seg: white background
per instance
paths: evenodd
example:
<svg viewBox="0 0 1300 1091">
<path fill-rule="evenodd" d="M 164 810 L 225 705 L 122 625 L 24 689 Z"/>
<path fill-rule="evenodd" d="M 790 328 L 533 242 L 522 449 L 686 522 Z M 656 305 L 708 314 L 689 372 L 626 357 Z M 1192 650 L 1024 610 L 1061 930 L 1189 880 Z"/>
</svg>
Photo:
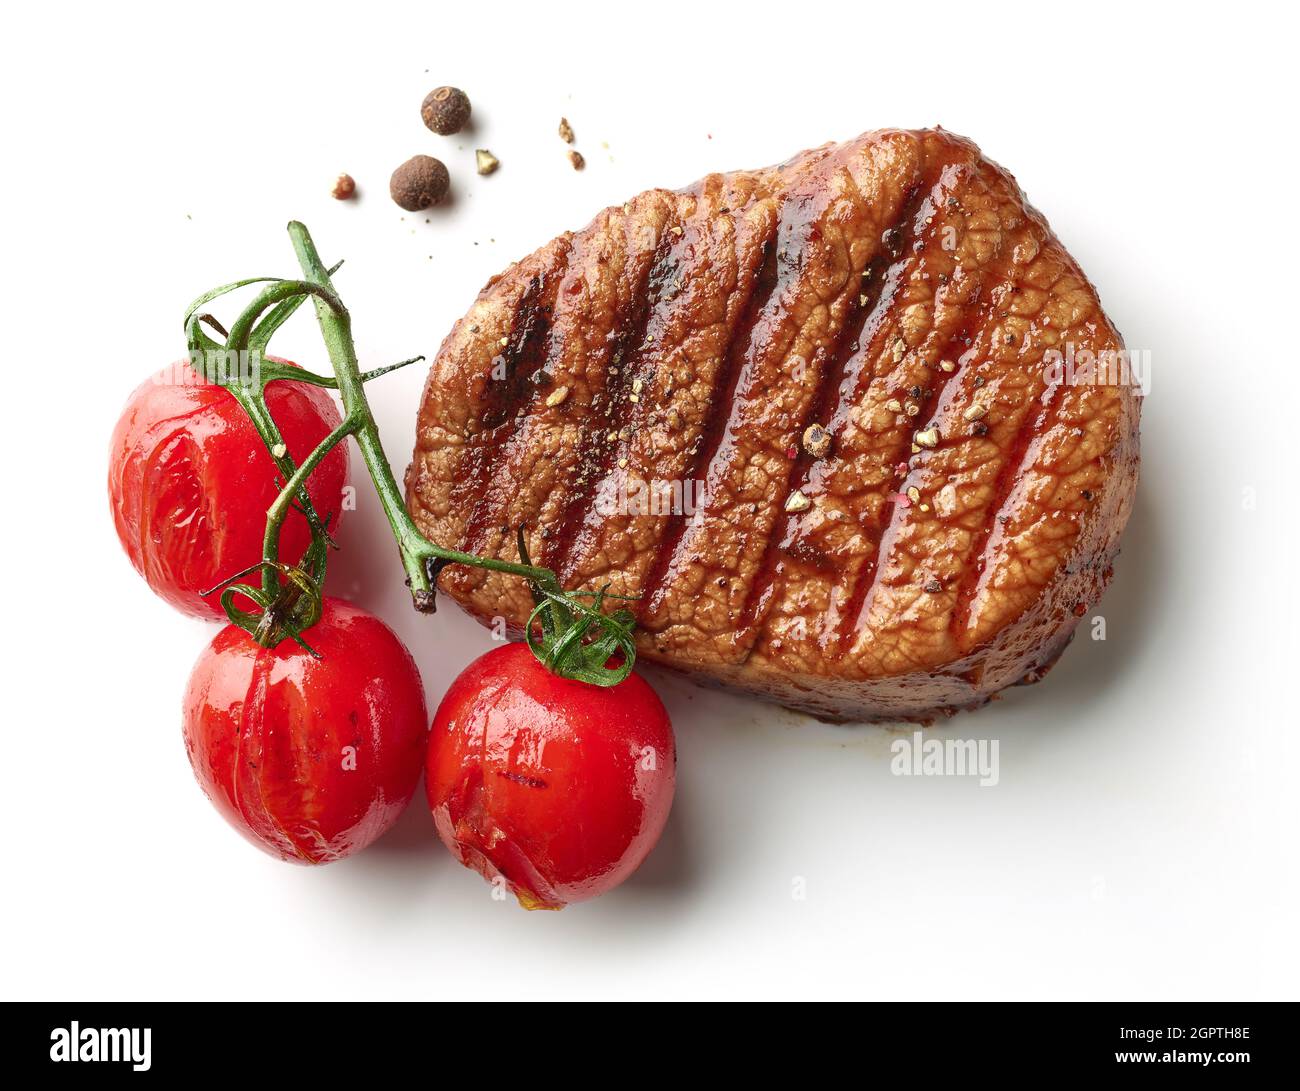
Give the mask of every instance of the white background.
<svg viewBox="0 0 1300 1091">
<path fill-rule="evenodd" d="M 5 15 L 3 164 L 5 711 L 0 760 L 4 852 L 0 859 L 0 991 L 9 998 L 950 997 L 1246 998 L 1296 996 L 1296 285 L 1295 24 L 1282 6 L 891 4 L 370 4 L 301 5 L 16 6 Z M 348 259 L 337 285 L 352 311 L 364 367 L 433 352 L 490 273 L 646 186 L 682 186 L 709 170 L 759 166 L 874 127 L 935 125 L 969 135 L 1011 170 L 1091 277 L 1130 347 L 1153 353 L 1140 495 L 1103 613 L 1108 640 L 1089 640 L 1089 621 L 1050 679 L 937 729 L 940 736 L 999 739 L 1002 782 L 891 776 L 886 731 L 835 727 L 652 673 L 673 715 L 681 748 L 677 804 L 659 849 L 623 889 L 558 914 L 524 913 L 456 864 L 436 840 L 419 796 L 393 833 L 356 859 L 309 871 L 263 857 L 221 823 L 193 781 L 179 736 L 179 701 L 191 663 L 214 628 L 178 617 L 151 596 L 121 554 L 109 522 L 104 485 L 108 434 L 130 389 L 183 351 L 181 309 L 206 287 L 247 275 L 295 273 L 284 222 L 305 219 L 327 260 Z M 449 605 L 432 620 L 411 612 L 369 483 L 359 477 L 360 508 L 344 526 L 335 584 L 396 627 L 419 660 L 432 704 L 489 636 Z M 402 214 L 385 193 L 391 168 L 416 152 L 444 158 L 454 177 L 454 202 L 428 216 Z M 400 474 L 409 456 L 422 367 L 370 387 L 387 448 Z M 439 139 L 420 124 L 421 97 L 442 82 L 465 87 L 474 103 L 475 133 Z M 316 327 L 303 317 L 276 344 L 298 362 L 325 367 Z M 575 174 L 554 131 L 569 116 L 589 166 Z M 357 177 L 361 200 L 342 205 L 327 194 L 340 169 Z M 501 157 L 495 177 L 473 174 L 475 146 Z"/>
</svg>

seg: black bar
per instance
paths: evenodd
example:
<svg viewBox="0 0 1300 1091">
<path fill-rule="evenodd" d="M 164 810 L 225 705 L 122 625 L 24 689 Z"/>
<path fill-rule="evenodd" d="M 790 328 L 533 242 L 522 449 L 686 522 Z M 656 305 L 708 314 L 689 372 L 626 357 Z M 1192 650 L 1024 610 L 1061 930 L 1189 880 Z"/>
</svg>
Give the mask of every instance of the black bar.
<svg viewBox="0 0 1300 1091">
<path fill-rule="evenodd" d="M 697 1063 L 718 1074 L 781 1062 L 805 1079 L 853 1068 L 865 1080 L 910 1069 L 927 1080 L 941 1073 L 963 1076 L 1141 1074 L 1208 1073 L 1217 1080 L 1276 1074 L 1293 1079 L 1297 1047 L 1292 1005 L 1245 1003 L 1181 1003 L 839 1004 L 796 1013 L 788 1005 L 770 1014 L 751 1004 L 743 1014 L 722 1013 L 723 1023 L 656 1013 L 576 1024 L 562 1012 L 417 1011 L 414 1005 L 364 1004 L 55 1003 L 6 1005 L 0 1040 L 9 1068 L 45 1077 L 75 1074 L 82 1078 L 256 1077 L 367 1076 L 414 1069 L 439 1082 L 467 1063 L 501 1079 L 565 1079 L 584 1067 L 597 1079 L 604 1064 L 632 1061 L 632 1071 L 683 1072 L 682 1065 Z M 552 1016 L 564 1030 L 560 1039 L 539 1031 Z M 724 1028 L 735 1020 L 747 1024 L 740 1039 Z"/>
</svg>

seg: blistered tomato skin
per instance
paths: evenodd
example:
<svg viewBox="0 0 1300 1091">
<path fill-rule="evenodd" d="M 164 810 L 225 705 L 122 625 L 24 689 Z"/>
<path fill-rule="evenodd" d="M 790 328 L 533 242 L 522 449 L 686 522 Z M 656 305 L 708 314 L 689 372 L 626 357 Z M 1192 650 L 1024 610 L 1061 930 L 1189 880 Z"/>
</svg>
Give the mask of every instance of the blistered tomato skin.
<svg viewBox="0 0 1300 1091">
<path fill-rule="evenodd" d="M 495 648 L 471 664 L 452 684 L 434 716 L 426 773 L 426 791 L 439 835 L 461 862 L 491 881 L 504 880 L 524 907 L 555 909 L 602 894 L 619 885 L 638 867 L 657 842 L 668 817 L 675 788 L 675 741 L 667 712 L 652 688 L 635 673 L 611 690 L 561 678 L 549 673 L 522 643 Z"/>
<path fill-rule="evenodd" d="M 116 425 L 111 441 L 108 492 L 117 534 L 132 564 L 159 596 L 186 615 L 224 620 L 217 594 L 204 599 L 201 593 L 260 560 L 266 512 L 278 493 L 276 467 L 247 415 L 228 391 L 205 381 L 185 363 L 181 361 L 142 384 L 132 395 Z M 267 385 L 266 403 L 282 434 L 289 454 L 299 463 L 341 420 L 328 391 L 310 385 L 278 380 Z M 312 476 L 307 489 L 320 516 L 332 515 L 331 528 L 337 527 L 348 470 L 346 442 L 335 447 Z M 283 526 L 279 553 L 286 562 L 298 561 L 311 540 L 306 517 L 291 510 Z"/>
<path fill-rule="evenodd" d="M 190 761 L 200 785 L 223 817 L 252 843 L 285 861 L 317 865 L 345 857 L 367 846 L 392 826 L 413 796 L 426 752 L 428 721 L 422 684 L 414 661 L 398 637 L 379 619 L 341 600 L 326 598 L 322 618 L 305 636 L 322 657 L 315 660 L 290 639 L 264 650 L 237 626 L 224 627 L 198 659 L 184 699 L 184 738 Z"/>
</svg>

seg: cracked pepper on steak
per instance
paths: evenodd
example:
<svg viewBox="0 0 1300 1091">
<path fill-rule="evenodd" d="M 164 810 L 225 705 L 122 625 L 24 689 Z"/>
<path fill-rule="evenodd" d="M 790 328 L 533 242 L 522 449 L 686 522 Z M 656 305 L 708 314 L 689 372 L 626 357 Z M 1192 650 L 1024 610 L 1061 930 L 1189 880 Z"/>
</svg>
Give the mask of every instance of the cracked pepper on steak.
<svg viewBox="0 0 1300 1091">
<path fill-rule="evenodd" d="M 974 143 L 943 131 L 884 131 L 804 152 L 776 168 L 709 175 L 684 191 L 649 190 L 544 246 L 490 281 L 437 353 L 424 390 L 406 498 L 420 529 L 437 544 L 515 560 L 514 526 L 525 526 L 531 558 L 556 570 L 566 588 L 599 588 L 633 596 L 642 657 L 831 720 L 921 720 L 983 703 L 1003 687 L 1042 676 L 1106 586 L 1138 477 L 1139 392 L 1130 385 L 1070 385 L 1044 365 L 1047 350 L 1099 353 L 1124 347 L 1090 283 L 1006 171 L 983 157 Z M 443 571 L 439 586 L 481 621 L 503 616 L 517 635 L 532 606 L 524 581 L 456 565 Z"/>
</svg>

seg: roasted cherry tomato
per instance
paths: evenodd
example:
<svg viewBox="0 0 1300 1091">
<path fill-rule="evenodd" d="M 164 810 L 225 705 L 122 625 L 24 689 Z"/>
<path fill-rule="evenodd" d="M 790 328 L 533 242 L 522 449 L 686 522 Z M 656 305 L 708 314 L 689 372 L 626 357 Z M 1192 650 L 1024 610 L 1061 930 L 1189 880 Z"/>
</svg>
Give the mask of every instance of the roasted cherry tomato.
<svg viewBox="0 0 1300 1091">
<path fill-rule="evenodd" d="M 224 618 L 217 594 L 203 599 L 202 593 L 261 559 L 266 511 L 278 493 L 278 470 L 245 412 L 226 389 L 206 381 L 183 361 L 144 382 L 132 395 L 115 427 L 110 448 L 109 497 L 118 536 L 133 565 L 158 595 L 184 613 L 207 618 Z M 300 462 L 341 420 L 328 391 L 312 385 L 281 380 L 267 384 L 266 401 L 291 457 Z M 338 444 L 309 479 L 308 492 L 321 519 L 331 515 L 330 528 L 336 528 L 349 468 L 346 444 Z M 280 537 L 280 557 L 288 563 L 298 562 L 311 539 L 306 516 L 291 510 Z"/>
<path fill-rule="evenodd" d="M 324 599 L 322 618 L 303 635 L 321 657 L 316 659 L 290 639 L 266 650 L 233 624 L 222 629 L 201 655 L 192 673 L 184 701 L 184 737 L 189 758 L 201 786 L 221 814 L 250 841 L 274 856 L 304 864 L 324 864 L 363 849 L 393 825 L 414 794 L 425 755 L 428 723 L 422 684 L 414 661 L 397 636 L 381 620 L 342 600 Z"/>
<path fill-rule="evenodd" d="M 426 773 L 426 789 L 439 835 L 460 861 L 495 882 L 504 882 L 525 908 L 556 908 L 605 893 L 626 879 L 653 849 L 667 820 L 675 787 L 675 742 L 668 714 L 652 688 L 635 673 L 611 689 L 558 677 L 542 666 L 524 644 L 499 646 L 476 660 L 453 682 L 434 716 Z"/>
</svg>

